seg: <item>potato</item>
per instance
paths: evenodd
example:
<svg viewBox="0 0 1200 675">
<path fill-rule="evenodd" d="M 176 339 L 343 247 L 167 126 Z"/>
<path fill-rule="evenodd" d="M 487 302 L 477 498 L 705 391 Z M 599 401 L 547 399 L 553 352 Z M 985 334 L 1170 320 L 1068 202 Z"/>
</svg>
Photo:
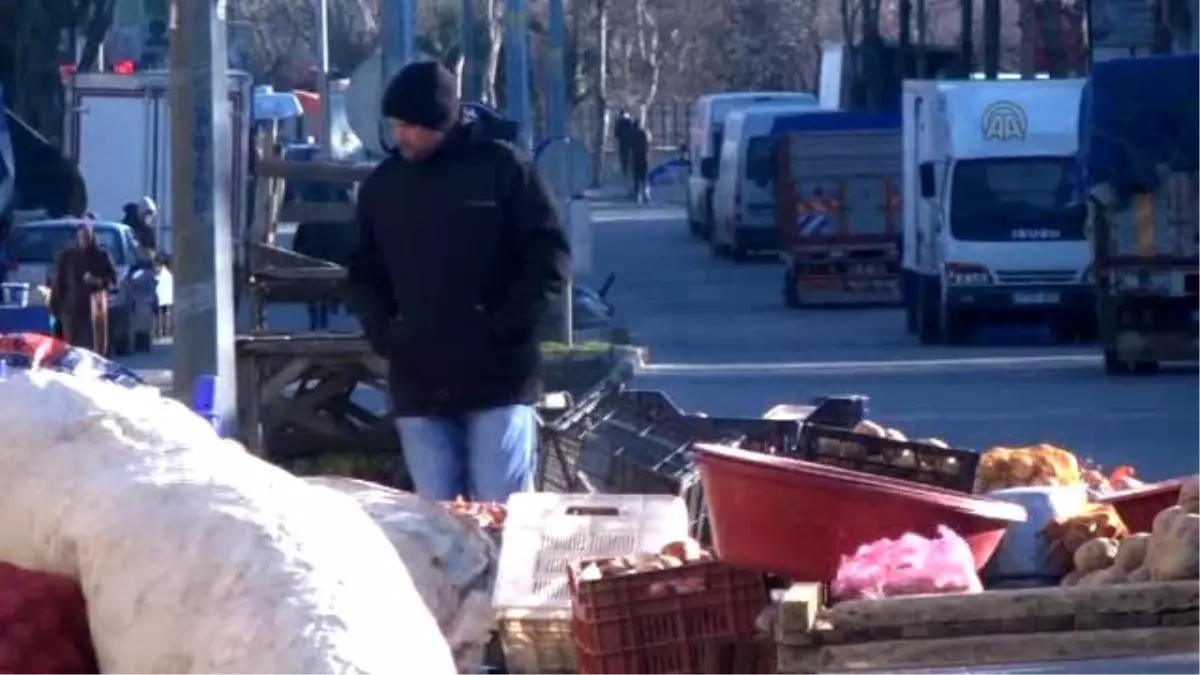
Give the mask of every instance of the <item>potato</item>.
<svg viewBox="0 0 1200 675">
<path fill-rule="evenodd" d="M 583 567 L 578 578 L 578 581 L 594 581 L 602 579 L 605 576 L 601 569 L 601 567 L 594 563 L 592 563 Z"/>
<path fill-rule="evenodd" d="M 684 561 L 679 557 L 668 555 L 662 555 L 660 559 L 665 569 L 670 569 L 680 567 L 684 564 Z"/>
<path fill-rule="evenodd" d="M 920 439 L 914 442 L 921 444 L 932 446 L 944 449 L 949 449 L 949 445 L 943 440 L 936 438 L 926 438 L 924 439 Z"/>
<path fill-rule="evenodd" d="M 1109 568 L 1113 563 L 1118 551 L 1118 542 L 1112 539 L 1104 538 L 1097 538 L 1088 541 L 1079 546 L 1073 557 L 1075 571 L 1085 574 Z"/>
<path fill-rule="evenodd" d="M 1164 510 L 1155 518 L 1144 565 L 1149 568 L 1152 580 L 1171 580 L 1194 579 L 1200 575 L 1200 515 L 1188 513 L 1178 505 Z"/>
<path fill-rule="evenodd" d="M 868 420 L 863 420 L 854 427 L 853 432 L 883 438 L 887 436 L 886 429 L 880 425 Z"/>
<path fill-rule="evenodd" d="M 907 436 L 902 432 L 894 428 L 887 428 L 885 431 L 885 437 L 892 440 L 903 442 L 908 440 Z"/>
<path fill-rule="evenodd" d="M 1129 573 L 1127 579 L 1128 583 L 1140 583 L 1147 582 L 1152 580 L 1152 576 L 1149 567 L 1144 566 L 1130 572 Z"/>
<path fill-rule="evenodd" d="M 1178 505 L 1186 512 L 1190 514 L 1197 514 L 1200 510 L 1200 478 L 1196 477 L 1189 477 L 1182 482 L 1178 501 Z"/>
<path fill-rule="evenodd" d="M 1146 533 L 1136 533 L 1128 536 L 1120 542 L 1113 564 L 1127 572 L 1131 572 L 1142 567 L 1145 561 L 1148 548 L 1150 535 Z"/>
<path fill-rule="evenodd" d="M 699 543 L 694 540 L 689 538 L 684 540 L 669 543 L 661 549 L 661 554 L 678 558 L 683 562 L 693 562 L 699 560 L 701 556 L 702 548 Z"/>
<path fill-rule="evenodd" d="M 1064 576 L 1060 584 L 1065 587 L 1077 586 L 1084 575 L 1077 571 L 1073 571 Z"/>
<path fill-rule="evenodd" d="M 1083 576 L 1077 585 L 1081 587 L 1090 587 L 1114 585 L 1125 582 L 1127 578 L 1126 572 L 1115 567 L 1110 567 L 1105 569 L 1094 571 Z"/>
</svg>

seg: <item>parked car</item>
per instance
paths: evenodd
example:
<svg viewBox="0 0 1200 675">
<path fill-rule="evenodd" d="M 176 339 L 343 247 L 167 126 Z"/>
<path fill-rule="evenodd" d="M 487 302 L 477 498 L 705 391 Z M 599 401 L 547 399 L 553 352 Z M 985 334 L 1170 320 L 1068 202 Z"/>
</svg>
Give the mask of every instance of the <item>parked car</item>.
<svg viewBox="0 0 1200 675">
<path fill-rule="evenodd" d="M 9 263 L 8 281 L 50 286 L 53 263 L 59 252 L 73 242 L 77 228 L 86 222 L 92 224 L 98 245 L 110 254 L 118 273 L 118 286 L 110 292 L 109 307 L 110 347 L 115 355 L 122 356 L 135 351 L 149 351 L 152 341 L 156 287 L 155 271 L 149 253 L 137 245 L 132 228 L 122 223 L 65 218 L 27 221 L 14 226 L 7 240 Z"/>
</svg>

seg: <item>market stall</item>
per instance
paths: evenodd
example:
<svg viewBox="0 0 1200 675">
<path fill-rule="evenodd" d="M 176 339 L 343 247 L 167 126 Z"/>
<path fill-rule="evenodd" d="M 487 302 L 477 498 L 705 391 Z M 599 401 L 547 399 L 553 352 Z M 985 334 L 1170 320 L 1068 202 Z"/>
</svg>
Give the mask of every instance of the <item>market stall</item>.
<svg viewBox="0 0 1200 675">
<path fill-rule="evenodd" d="M 1101 472 L 1065 449 L 1043 444 L 973 452 L 936 439 L 910 440 L 899 430 L 870 420 L 865 396 L 824 397 L 804 405 L 778 405 L 760 419 L 713 418 L 682 410 L 661 393 L 613 386 L 581 401 L 555 429 L 556 458 L 596 492 L 517 494 L 507 504 L 435 503 L 373 483 L 332 476 L 299 479 L 219 437 L 205 420 L 138 382 L 135 375 L 43 336 L 0 337 L 6 403 L 0 417 L 15 436 L 0 451 L 0 672 L 329 672 L 386 670 L 425 662 L 433 671 L 543 673 L 721 673 L 890 672 L 902 669 L 1003 667 L 1016 659 L 1069 664 L 1081 659 L 1142 657 L 1200 668 L 1199 481 L 1193 476 L 1143 486 L 1129 466 Z M 42 501 L 58 489 L 69 495 L 51 510 Z"/>
</svg>

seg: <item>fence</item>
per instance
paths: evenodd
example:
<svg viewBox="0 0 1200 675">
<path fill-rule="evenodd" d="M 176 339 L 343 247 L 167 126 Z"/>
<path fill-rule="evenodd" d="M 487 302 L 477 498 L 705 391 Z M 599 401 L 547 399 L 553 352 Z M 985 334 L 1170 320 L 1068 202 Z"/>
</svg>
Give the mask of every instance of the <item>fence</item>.
<svg viewBox="0 0 1200 675">
<path fill-rule="evenodd" d="M 652 167 L 680 155 L 680 146 L 688 142 L 694 106 L 694 101 L 660 101 L 646 110 L 645 124 L 651 135 L 650 163 Z M 609 127 L 604 135 L 604 147 L 600 178 L 602 183 L 611 181 L 619 177 L 619 163 L 611 127 L 621 112 L 619 107 L 610 107 L 607 115 Z M 573 113 L 570 125 L 570 134 L 585 143 L 593 153 L 593 133 L 597 122 L 592 106 L 581 105 Z M 631 114 L 636 114 L 637 110 L 630 110 Z"/>
</svg>

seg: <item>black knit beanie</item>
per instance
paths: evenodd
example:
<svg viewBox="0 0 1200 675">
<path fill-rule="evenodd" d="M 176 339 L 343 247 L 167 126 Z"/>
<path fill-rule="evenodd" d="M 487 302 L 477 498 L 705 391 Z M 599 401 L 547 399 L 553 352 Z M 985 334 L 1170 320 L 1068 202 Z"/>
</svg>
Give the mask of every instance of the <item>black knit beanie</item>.
<svg viewBox="0 0 1200 675">
<path fill-rule="evenodd" d="M 458 117 L 459 99 L 454 75 L 438 61 L 419 61 L 407 64 L 392 78 L 385 91 L 382 102 L 382 116 L 435 130 L 445 130 L 452 126 Z"/>
</svg>

